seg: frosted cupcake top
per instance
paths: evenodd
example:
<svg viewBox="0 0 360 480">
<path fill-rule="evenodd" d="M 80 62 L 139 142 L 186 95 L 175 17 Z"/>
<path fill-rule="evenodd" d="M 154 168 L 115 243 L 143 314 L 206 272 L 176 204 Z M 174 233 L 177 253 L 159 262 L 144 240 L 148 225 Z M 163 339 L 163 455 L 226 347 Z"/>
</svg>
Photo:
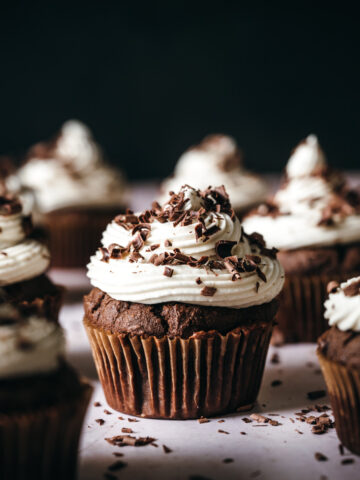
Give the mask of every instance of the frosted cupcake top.
<svg viewBox="0 0 360 480">
<path fill-rule="evenodd" d="M 249 172 L 244 168 L 242 155 L 234 139 L 228 136 L 219 134 L 205 137 L 202 142 L 186 151 L 179 159 L 175 168 L 173 176 L 165 180 L 162 184 L 161 189 L 164 194 L 160 201 L 165 201 L 169 191 L 178 191 L 185 184 L 190 184 L 203 190 L 211 186 L 223 184 L 229 194 L 234 209 L 242 210 L 259 203 L 265 199 L 267 192 L 267 188 L 264 182 L 257 176 Z"/>
<path fill-rule="evenodd" d="M 284 282 L 284 272 L 276 257 L 276 249 L 268 250 L 259 234 L 246 235 L 230 204 L 228 195 L 223 187 L 201 191 L 185 185 L 178 193 L 170 196 L 162 206 L 154 202 L 152 209 L 139 214 L 129 213 L 116 217 L 103 233 L 102 246 L 91 259 L 88 268 L 88 275 L 93 286 L 97 287 L 115 299 L 146 304 L 155 304 L 165 302 L 176 302 L 237 308 L 243 308 L 269 302 L 279 294 Z"/>
<path fill-rule="evenodd" d="M 358 193 L 349 189 L 342 175 L 328 167 L 325 156 L 315 135 L 310 135 L 296 147 L 289 159 L 286 169 L 286 180 L 271 202 L 261 205 L 244 220 L 244 226 L 248 232 L 258 231 L 262 234 L 269 245 L 284 250 L 311 247 L 319 247 L 356 242 L 360 240 L 360 198 Z"/>
<path fill-rule="evenodd" d="M 20 201 L 14 196 L 5 194 L 0 196 L 0 286 L 4 286 L 23 281 L 33 278 L 43 273 L 49 267 L 50 256 L 47 247 L 37 240 L 30 237 L 32 227 L 31 222 L 31 217 L 24 215 Z"/>
<path fill-rule="evenodd" d="M 53 210 L 71 207 L 118 207 L 124 204 L 124 178 L 118 170 L 106 164 L 102 151 L 93 139 L 90 130 L 80 122 L 72 120 L 65 123 L 57 136 L 53 141 L 40 143 L 36 145 L 29 151 L 27 163 L 18 172 L 22 185 L 34 191 L 37 210 L 45 213 Z"/>
<path fill-rule="evenodd" d="M 329 326 L 336 326 L 339 330 L 348 331 L 360 332 L 360 277 L 356 277 L 348 280 L 340 285 L 335 282 L 330 282 L 328 286 L 329 297 L 325 302 L 325 318 L 329 320 Z"/>
</svg>

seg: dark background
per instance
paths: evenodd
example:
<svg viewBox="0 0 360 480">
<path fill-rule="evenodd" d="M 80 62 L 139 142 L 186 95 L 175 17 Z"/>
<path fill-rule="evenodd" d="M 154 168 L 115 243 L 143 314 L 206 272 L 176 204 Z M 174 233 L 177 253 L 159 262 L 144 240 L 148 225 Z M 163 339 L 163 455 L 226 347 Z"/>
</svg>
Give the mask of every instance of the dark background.
<svg viewBox="0 0 360 480">
<path fill-rule="evenodd" d="M 291 148 L 308 133 L 317 133 L 332 163 L 340 167 L 355 168 L 359 165 L 359 22 L 357 12 L 346 3 L 312 2 L 182 2 L 170 0 L 162 2 L 149 1 L 77 3 L 69 4 L 18 2 L 0 8 L 0 153 L 21 149 L 54 133 L 65 119 L 76 117 L 90 125 L 96 137 L 113 159 L 126 170 L 130 178 L 160 178 L 169 174 L 182 151 L 211 131 L 233 134 L 245 151 L 247 166 L 258 171 L 273 171 L 282 169 Z"/>
</svg>

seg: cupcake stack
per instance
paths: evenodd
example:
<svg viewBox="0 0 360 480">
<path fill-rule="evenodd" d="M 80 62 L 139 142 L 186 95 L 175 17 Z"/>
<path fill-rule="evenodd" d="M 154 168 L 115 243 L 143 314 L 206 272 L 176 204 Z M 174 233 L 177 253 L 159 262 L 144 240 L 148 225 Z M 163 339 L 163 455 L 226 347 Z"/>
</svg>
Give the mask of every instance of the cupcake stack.
<svg viewBox="0 0 360 480">
<path fill-rule="evenodd" d="M 44 274 L 50 263 L 50 256 L 47 248 L 31 235 L 31 220 L 22 214 L 22 206 L 18 199 L 10 195 L 0 196 L 0 479 L 15 479 L 34 478 L 42 480 L 53 479 L 73 479 L 76 475 L 78 441 L 83 420 L 92 390 L 87 383 L 79 379 L 73 369 L 64 362 L 64 334 L 58 323 L 58 316 L 63 289 L 53 284 Z"/>
</svg>

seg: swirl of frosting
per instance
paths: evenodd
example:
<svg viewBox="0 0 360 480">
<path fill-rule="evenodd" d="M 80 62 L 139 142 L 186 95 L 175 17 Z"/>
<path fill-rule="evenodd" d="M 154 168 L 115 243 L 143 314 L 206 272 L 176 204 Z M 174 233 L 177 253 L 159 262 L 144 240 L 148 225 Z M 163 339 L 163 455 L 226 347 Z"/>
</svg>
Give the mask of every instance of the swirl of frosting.
<svg viewBox="0 0 360 480">
<path fill-rule="evenodd" d="M 46 246 L 36 240 L 31 238 L 27 238 L 31 225 L 30 217 L 23 215 L 21 208 L 21 204 L 13 197 L 4 196 L 0 198 L 0 285 L 8 285 L 29 279 L 37 276 L 43 273 L 49 267 L 49 252 Z"/>
<path fill-rule="evenodd" d="M 206 136 L 201 143 L 185 152 L 179 159 L 175 168 L 173 176 L 165 180 L 162 184 L 161 189 L 164 194 L 160 200 L 165 201 L 169 191 L 178 191 L 185 184 L 191 184 L 203 190 L 212 185 L 224 184 L 231 199 L 233 207 L 237 210 L 245 209 L 257 204 L 265 199 L 267 192 L 267 188 L 264 182 L 257 176 L 247 171 L 243 165 L 241 153 L 234 139 L 228 136 L 219 134 Z"/>
<path fill-rule="evenodd" d="M 60 326 L 54 322 L 50 322 L 45 319 L 34 316 L 27 318 L 20 318 L 19 312 L 7 303 L 0 305 L 0 379 L 13 378 L 29 375 L 47 373 L 57 369 L 64 354 L 65 344 L 64 334 Z"/>
<path fill-rule="evenodd" d="M 339 330 L 348 331 L 360 332 L 360 277 L 356 277 L 348 280 L 340 285 L 333 285 L 329 297 L 325 302 L 325 318 L 329 320 L 329 326 L 336 326 Z"/>
<path fill-rule="evenodd" d="M 284 250 L 311 247 L 319 247 L 337 244 L 347 244 L 360 241 L 360 199 L 358 194 L 350 190 L 345 183 L 343 176 L 327 167 L 325 156 L 315 136 L 310 134 L 293 152 L 286 167 L 286 181 L 269 204 L 262 205 L 244 220 L 244 225 L 248 232 L 258 231 L 262 234 L 269 245 Z"/>
<path fill-rule="evenodd" d="M 116 169 L 106 164 L 103 154 L 99 146 L 94 141 L 88 128 L 80 122 L 72 120 L 65 123 L 55 140 L 51 142 L 37 144 L 30 150 L 28 159 L 24 166 L 19 170 L 19 177 L 22 185 L 33 190 L 35 195 L 36 205 L 40 212 L 49 212 L 53 210 L 70 207 L 117 207 L 123 205 L 125 184 L 122 174 Z"/>
<path fill-rule="evenodd" d="M 88 275 L 93 286 L 98 287 L 115 299 L 147 304 L 153 304 L 172 301 L 192 304 L 242 308 L 269 302 L 280 293 L 284 280 L 284 273 L 276 258 L 276 251 L 267 249 L 260 235 L 247 236 L 243 231 L 240 222 L 235 216 L 223 187 L 202 192 L 185 185 L 178 194 L 174 194 L 165 205 L 155 204 L 151 210 L 138 215 L 129 214 L 117 217 L 105 230 L 102 241 L 103 246 L 91 258 L 88 268 Z"/>
</svg>

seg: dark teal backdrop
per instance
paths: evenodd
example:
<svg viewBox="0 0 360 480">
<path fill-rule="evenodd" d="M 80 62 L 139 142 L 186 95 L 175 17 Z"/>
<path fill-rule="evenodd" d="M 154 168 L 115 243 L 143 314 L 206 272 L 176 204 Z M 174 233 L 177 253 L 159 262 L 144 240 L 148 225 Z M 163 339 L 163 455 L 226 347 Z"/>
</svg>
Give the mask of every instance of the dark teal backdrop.
<svg viewBox="0 0 360 480">
<path fill-rule="evenodd" d="M 199 2 L 159 1 L 99 2 L 72 3 L 38 2 L 14 2 L 0 9 L 0 153 L 25 148 L 33 142 L 52 134 L 66 118 L 77 117 L 89 124 L 112 158 L 124 166 L 131 178 L 161 177 L 169 173 L 181 151 L 209 132 L 227 132 L 235 136 L 244 148 L 249 166 L 257 171 L 281 170 L 294 143 L 310 132 L 318 133 L 332 163 L 349 168 L 359 167 L 359 17 L 347 2 L 222 2 L 216 1 Z"/>
</svg>

